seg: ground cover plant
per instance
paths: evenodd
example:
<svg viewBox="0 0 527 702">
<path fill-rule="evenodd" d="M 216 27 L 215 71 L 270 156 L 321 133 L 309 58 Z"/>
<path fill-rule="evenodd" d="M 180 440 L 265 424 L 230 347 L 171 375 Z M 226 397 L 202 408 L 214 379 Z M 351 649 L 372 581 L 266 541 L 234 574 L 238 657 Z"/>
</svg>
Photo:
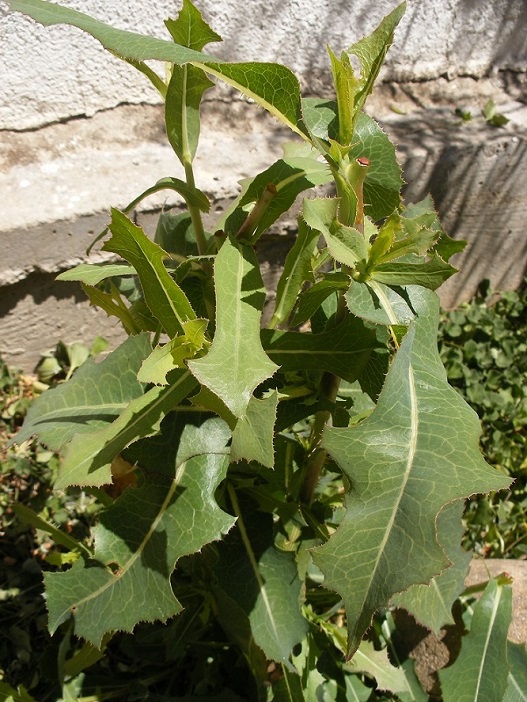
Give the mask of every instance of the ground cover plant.
<svg viewBox="0 0 527 702">
<path fill-rule="evenodd" d="M 485 463 L 478 446 L 480 427 L 477 416 L 448 382 L 437 348 L 439 305 L 435 289 L 456 271 L 447 261 L 461 246 L 443 232 L 430 200 L 404 206 L 394 147 L 376 123 L 363 110 L 405 7 L 399 5 L 374 32 L 338 55 L 329 50 L 336 99 L 301 98 L 297 77 L 282 65 L 257 63 L 228 64 L 202 51 L 219 38 L 188 0 L 176 19 L 165 22 L 172 42 L 117 30 L 76 11 L 39 0 L 10 0 L 10 5 L 46 25 L 66 22 L 86 31 L 152 81 L 164 99 L 167 137 L 183 167 L 185 179 L 168 176 L 141 195 L 167 188 L 179 192 L 188 207 L 183 214 L 162 213 L 154 242 L 121 211 L 113 210 L 103 246 L 124 262 L 74 268 L 60 278 L 80 281 L 90 301 L 121 321 L 130 338 L 101 362 L 89 357 L 33 403 L 15 442 L 21 446 L 33 437 L 62 457 L 53 483 L 58 495 L 91 495 L 87 535 L 66 533 L 28 509 L 26 519 L 54 536 L 57 546 L 43 579 L 57 675 L 28 682 L 37 699 L 187 699 L 312 700 L 427 699 L 408 661 L 397 661 L 388 606 L 404 607 L 433 631 L 452 621 L 451 606 L 462 590 L 468 557 L 460 548 L 464 498 L 507 488 L 511 480 Z M 290 128 L 296 141 L 284 146 L 284 157 L 242 185 L 240 196 L 209 233 L 201 217 L 210 207 L 192 165 L 199 141 L 201 97 L 211 85 L 210 75 L 235 87 Z M 524 650 L 506 645 L 512 591 L 506 577 L 491 580 L 475 609 L 466 608 L 469 645 L 439 680 L 444 700 L 478 699 L 480 689 L 493 699 L 516 699 Z M 304 191 L 333 182 L 336 196 L 305 198 L 298 222 L 298 237 L 285 262 L 269 324 L 260 328 L 265 294 L 255 252 L 259 239 Z M 167 81 L 154 73 L 146 59 L 167 62 Z M 26 689 L 13 690 L 8 679 L 0 692 L 30 700 Z"/>
</svg>

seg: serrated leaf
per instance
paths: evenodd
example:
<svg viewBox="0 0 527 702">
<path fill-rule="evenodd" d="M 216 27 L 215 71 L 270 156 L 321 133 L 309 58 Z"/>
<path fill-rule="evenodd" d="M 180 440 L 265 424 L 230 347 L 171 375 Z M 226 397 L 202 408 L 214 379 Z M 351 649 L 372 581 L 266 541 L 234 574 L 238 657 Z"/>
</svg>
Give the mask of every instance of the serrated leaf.
<svg viewBox="0 0 527 702">
<path fill-rule="evenodd" d="M 368 258 L 368 246 L 362 234 L 356 229 L 341 225 L 337 220 L 339 200 L 335 198 L 316 198 L 304 200 L 303 213 L 303 218 L 310 227 L 320 232 L 326 241 L 329 252 L 334 259 L 347 266 L 354 267 L 358 261 Z"/>
<path fill-rule="evenodd" d="M 274 468 L 274 429 L 278 399 L 278 393 L 274 392 L 261 399 L 251 397 L 244 415 L 239 419 L 233 432 L 231 452 L 231 460 L 236 461 L 244 459 L 248 461 L 255 461 L 266 467 Z"/>
<path fill-rule="evenodd" d="M 362 113 L 357 117 L 353 139 L 353 145 L 349 155 L 351 160 L 364 156 L 368 158 L 370 163 L 364 183 L 364 212 L 375 221 L 388 216 L 395 210 L 400 207 L 401 199 L 400 193 L 403 183 L 400 166 L 398 165 L 394 146 L 388 137 L 376 122 L 366 114 Z"/>
<path fill-rule="evenodd" d="M 129 402 L 143 394 L 143 385 L 137 381 L 137 373 L 143 361 L 152 349 L 148 335 L 140 335 L 128 339 L 105 359 L 99 363 L 90 358 L 82 365 L 68 382 L 48 390 L 38 397 L 29 409 L 22 428 L 15 438 L 16 442 L 20 443 L 36 435 L 40 441 L 54 451 L 58 451 L 77 434 L 83 434 L 114 420 L 126 407 Z"/>
<path fill-rule="evenodd" d="M 361 72 L 358 89 L 354 96 L 354 108 L 355 114 L 359 114 L 362 110 L 368 95 L 372 92 L 373 86 L 383 63 L 387 52 L 393 41 L 394 32 L 406 9 L 406 2 L 403 2 L 384 18 L 376 29 L 368 36 L 361 39 L 350 47 L 347 52 L 357 56 L 360 62 Z"/>
<path fill-rule="evenodd" d="M 389 286 L 408 285 L 419 285 L 432 290 L 436 289 L 457 271 L 457 270 L 434 253 L 429 260 L 423 262 L 418 256 L 408 255 L 404 261 L 395 261 L 377 265 L 370 273 L 371 279 Z"/>
<path fill-rule="evenodd" d="M 149 436 L 156 431 L 165 415 L 191 392 L 196 386 L 196 381 L 187 369 L 176 369 L 172 374 L 169 385 L 165 387 L 155 386 L 139 397 L 131 401 L 114 421 L 94 431 L 77 436 L 69 443 L 65 451 L 61 467 L 55 485 L 58 489 L 73 485 L 92 486 L 100 486 L 111 482 L 111 462 L 121 451 L 137 439 Z"/>
<path fill-rule="evenodd" d="M 260 320 L 265 298 L 265 294 L 257 260 L 251 248 L 229 238 L 224 243 L 215 259 L 214 270 L 217 315 L 215 336 L 209 351 L 205 357 L 188 362 L 189 368 L 200 383 L 216 394 L 237 418 L 244 414 L 253 392 L 260 383 L 273 375 L 277 367 L 264 352 L 260 339 Z"/>
<path fill-rule="evenodd" d="M 326 429 L 321 444 L 345 473 L 352 486 L 347 498 L 345 518 L 326 544 L 313 551 L 314 560 L 325 576 L 325 586 L 338 592 L 344 600 L 348 619 L 349 655 L 355 651 L 376 610 L 387 603 L 393 595 L 414 584 L 428 582 L 449 564 L 436 537 L 436 516 L 446 503 L 475 493 L 503 489 L 510 482 L 486 464 L 478 448 L 480 429 L 478 418 L 455 390 L 448 385 L 444 368 L 438 355 L 436 339 L 440 305 L 435 294 L 423 290 L 421 298 L 412 302 L 418 314 L 403 341 L 392 364 L 376 407 L 370 416 L 357 426 L 345 429 Z"/>
<path fill-rule="evenodd" d="M 250 557 L 239 529 L 234 529 L 218 547 L 220 559 L 215 571 L 219 587 L 235 599 L 248 616 L 255 642 L 270 659 L 282 662 L 289 670 L 294 670 L 289 660 L 293 647 L 305 637 L 308 626 L 300 611 L 299 599 L 302 585 L 298 576 L 293 554 L 280 551 L 273 545 L 272 516 L 254 512 L 245 520 L 246 535 L 252 552 Z"/>
<path fill-rule="evenodd" d="M 153 314 L 159 321 L 169 336 L 173 337 L 182 332 L 184 322 L 197 318 L 186 296 L 171 276 L 163 264 L 163 260 L 169 257 L 167 253 L 148 238 L 141 228 L 135 225 L 123 214 L 117 210 L 112 209 L 112 221 L 109 227 L 112 233 L 112 238 L 103 245 L 103 250 L 114 252 L 130 262 L 134 267 L 140 279 L 146 303 Z"/>
<path fill-rule="evenodd" d="M 311 97 L 302 98 L 301 104 L 302 108 L 303 120 L 310 134 L 317 138 L 327 141 L 338 139 L 338 116 L 337 112 L 338 108 L 335 101 L 323 98 Z"/>
<path fill-rule="evenodd" d="M 142 61 L 153 59 L 180 65 L 190 63 L 220 78 L 254 100 L 303 138 L 306 138 L 301 126 L 300 87 L 296 76 L 285 66 L 269 63 L 248 63 L 232 64 L 224 63 L 216 58 L 172 42 L 124 30 L 116 29 L 90 17 L 83 13 L 42 0 L 9 0 L 10 7 L 14 10 L 22 12 L 44 25 L 68 24 L 79 28 L 95 37 L 104 47 L 125 60 Z"/>
<path fill-rule="evenodd" d="M 202 51 L 205 46 L 210 43 L 222 42 L 221 38 L 204 20 L 200 12 L 190 0 L 183 0 L 182 8 L 178 14 L 176 20 L 167 20 L 165 24 L 173 39 L 176 44 L 198 51 Z"/>
<path fill-rule="evenodd" d="M 446 232 L 442 226 L 435 210 L 433 200 L 429 194 L 424 199 L 417 203 L 408 205 L 402 216 L 412 218 L 417 217 L 425 213 L 429 215 L 433 213 L 434 217 L 428 224 L 430 228 L 438 233 L 438 240 L 433 249 L 443 260 L 448 262 L 451 256 L 464 250 L 467 244 L 467 241 L 452 239 Z"/>
<path fill-rule="evenodd" d="M 300 88 L 298 80 L 291 70 L 279 64 L 258 62 L 233 64 L 208 61 L 198 64 L 209 73 L 221 79 L 255 101 L 305 140 L 306 137 L 301 127 L 301 115 Z"/>
<path fill-rule="evenodd" d="M 444 702 L 495 702 L 504 698 L 510 667 L 507 660 L 507 634 L 511 619 L 512 599 L 512 587 L 506 582 L 500 582 L 499 578 L 490 580 L 481 598 L 475 606 L 469 634 L 462 639 L 461 651 L 453 665 L 439 671 L 439 676 Z"/>
<path fill-rule="evenodd" d="M 116 276 L 135 275 L 135 270 L 132 266 L 125 264 L 80 264 L 58 275 L 55 280 L 66 281 L 78 281 L 93 286 L 108 278 Z"/>
<path fill-rule="evenodd" d="M 299 218 L 299 225 L 298 234 L 294 244 L 287 256 L 284 264 L 284 268 L 277 285 L 275 310 L 270 325 L 272 327 L 281 325 L 288 317 L 297 301 L 298 295 L 304 283 L 313 280 L 312 260 L 320 234 L 314 231 Z"/>
<path fill-rule="evenodd" d="M 294 371 L 302 369 L 317 370 L 325 370 L 341 377 L 350 382 L 354 382 L 363 372 L 375 352 L 380 346 L 374 329 L 369 329 L 358 319 L 348 315 L 338 326 L 320 334 L 267 330 L 262 330 L 262 343 L 269 357 L 281 366 L 282 371 Z"/>
<path fill-rule="evenodd" d="M 253 178 L 242 181 L 242 194 L 225 215 L 225 220 L 220 220 L 220 226 L 224 228 L 227 233 L 235 235 L 243 224 L 247 217 L 247 209 L 259 201 L 266 189 L 270 184 L 274 186 L 273 196 L 259 220 L 253 234 L 256 238 L 273 224 L 283 213 L 288 212 L 300 193 L 317 185 L 321 185 L 330 181 L 331 177 L 328 166 L 312 157 L 298 156 L 285 156 L 267 169 Z"/>
<path fill-rule="evenodd" d="M 446 506 L 439 514 L 437 518 L 437 534 L 438 540 L 450 562 L 449 567 L 440 574 L 432 579 L 428 585 L 414 585 L 404 592 L 395 595 L 390 602 L 393 606 L 406 609 L 421 624 L 430 629 L 437 635 L 442 627 L 455 623 L 451 613 L 452 605 L 464 588 L 464 583 L 468 570 L 471 558 L 471 554 L 465 551 L 459 546 L 463 533 L 462 517 L 465 504 L 461 501 L 457 501 Z"/>
<path fill-rule="evenodd" d="M 78 562 L 65 573 L 50 573 L 45 576 L 50 628 L 52 632 L 74 612 L 75 633 L 99 648 L 105 633 L 116 630 L 131 631 L 139 621 L 164 621 L 183 609 L 171 589 L 170 576 L 179 557 L 195 552 L 211 541 L 219 539 L 232 527 L 235 519 L 219 509 L 214 499 L 214 492 L 226 473 L 227 463 L 225 444 L 231 434 L 221 420 L 211 420 L 198 427 L 187 425 L 183 431 L 174 423 L 153 440 L 144 442 L 137 448 L 136 459 L 149 476 L 148 485 L 128 489 L 101 517 L 99 526 L 95 528 L 95 560 Z"/>
<path fill-rule="evenodd" d="M 367 283 L 352 280 L 349 288 L 345 296 L 348 309 L 355 315 L 369 322 L 385 325 L 408 324 L 414 319 L 415 315 L 409 304 L 408 295 L 404 287 L 396 287 L 395 289 L 374 281 Z"/>
<path fill-rule="evenodd" d="M 507 681 L 507 686 L 503 702 L 527 702 L 527 652 L 525 644 L 518 644 L 507 640 L 507 656 L 510 666 L 510 670 Z"/>
</svg>

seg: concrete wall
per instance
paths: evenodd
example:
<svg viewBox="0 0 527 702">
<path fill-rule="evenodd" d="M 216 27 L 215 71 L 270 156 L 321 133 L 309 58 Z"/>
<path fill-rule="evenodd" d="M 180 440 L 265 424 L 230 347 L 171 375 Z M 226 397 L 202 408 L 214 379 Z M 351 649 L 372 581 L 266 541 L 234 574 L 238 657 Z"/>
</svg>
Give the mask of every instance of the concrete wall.
<svg viewBox="0 0 527 702">
<path fill-rule="evenodd" d="M 53 283 L 54 274 L 84 259 L 85 247 L 106 221 L 109 206 L 121 207 L 160 176 L 183 175 L 166 141 L 158 97 L 143 76 L 105 52 L 94 39 L 66 26 L 45 28 L 16 13 L 8 13 L 6 4 L 0 0 L 0 195 L 4 207 L 0 227 L 4 255 L 0 261 L 0 351 L 6 359 L 30 369 L 42 351 L 59 340 L 90 339 L 106 323 L 105 334 L 117 340 L 119 329 L 93 310 L 68 286 Z M 515 287 L 525 274 L 527 251 L 523 226 L 527 205 L 527 184 L 519 174 L 525 169 L 527 110 L 527 3 L 523 0 L 496 0 L 490 4 L 471 0 L 409 0 L 407 13 L 401 23 L 370 110 L 397 141 L 411 201 L 431 190 L 450 234 L 472 241 L 471 249 L 461 259 L 464 275 L 442 289 L 443 302 L 451 306 L 470 296 L 481 278 L 490 276 L 498 287 Z M 390 0 L 317 0 L 202 0 L 197 4 L 225 42 L 210 49 L 229 60 L 279 60 L 296 70 L 306 93 L 330 94 L 325 46 L 342 49 L 371 30 L 397 3 Z M 280 141 L 289 137 L 262 113 L 225 90 L 209 95 L 196 167 L 200 187 L 206 191 L 218 212 L 238 190 L 237 180 L 267 167 L 280 153 Z M 179 3 L 169 0 L 146 3 L 141 0 L 61 0 L 64 4 L 123 28 L 167 38 L 162 20 L 177 13 Z M 452 114 L 455 107 L 466 106 L 477 116 L 487 99 L 493 99 L 512 121 L 500 131 L 477 119 L 464 125 Z M 167 202 L 159 197 L 148 201 L 139 215 L 152 228 L 151 212 Z M 277 265 L 268 249 L 266 266 L 270 287 Z"/>
</svg>

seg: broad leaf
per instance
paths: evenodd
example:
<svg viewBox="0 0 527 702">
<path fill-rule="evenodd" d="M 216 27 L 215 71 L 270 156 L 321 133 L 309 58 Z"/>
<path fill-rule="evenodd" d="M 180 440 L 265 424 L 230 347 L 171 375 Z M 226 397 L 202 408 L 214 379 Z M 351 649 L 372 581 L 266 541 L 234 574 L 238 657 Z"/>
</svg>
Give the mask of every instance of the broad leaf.
<svg viewBox="0 0 527 702">
<path fill-rule="evenodd" d="M 434 247 L 434 251 L 444 260 L 448 262 L 451 256 L 464 250 L 466 246 L 467 242 L 462 240 L 456 240 L 447 235 L 438 218 L 434 208 L 434 204 L 430 194 L 418 203 L 407 205 L 406 209 L 403 213 L 404 217 L 408 217 L 413 218 L 423 213 L 434 213 L 435 217 L 429 225 L 431 229 L 438 232 L 438 240 Z"/>
<path fill-rule="evenodd" d="M 325 575 L 325 586 L 337 591 L 344 600 L 347 612 L 349 636 L 349 655 L 355 651 L 376 610 L 387 603 L 393 595 L 415 584 L 428 582 L 449 564 L 436 536 L 436 516 L 447 503 L 476 493 L 505 488 L 510 482 L 485 463 L 478 447 L 480 428 L 478 418 L 456 391 L 447 384 L 445 371 L 438 355 L 436 340 L 439 311 L 438 298 L 425 290 L 412 302 L 418 313 L 399 349 L 388 374 L 376 408 L 359 426 L 345 429 L 326 429 L 321 444 L 345 473 L 351 484 L 346 514 L 340 526 L 327 543 L 313 552 L 314 560 Z"/>
<path fill-rule="evenodd" d="M 503 576 L 490 580 L 481 598 L 475 606 L 469 633 L 462 641 L 461 651 L 454 664 L 438 672 L 445 702 L 493 702 L 503 700 L 507 686 L 510 667 L 507 658 L 507 634 L 511 619 L 512 599 L 512 589 L 508 581 Z"/>
<path fill-rule="evenodd" d="M 348 665 L 353 672 L 359 673 L 363 673 L 376 680 L 378 689 L 384 691 L 390 691 L 396 693 L 408 692 L 408 683 L 404 671 L 391 663 L 388 657 L 388 649 L 376 650 L 371 642 L 367 641 L 363 641 L 360 645 L 353 658 Z"/>
<path fill-rule="evenodd" d="M 143 395 L 131 401 L 117 419 L 94 431 L 74 437 L 65 450 L 63 461 L 55 484 L 57 488 L 64 488 L 71 485 L 100 486 L 111 482 L 111 463 L 118 454 L 135 440 L 152 435 L 158 428 L 165 415 L 187 396 L 196 386 L 196 382 L 187 369 L 174 370 L 169 387 L 154 386 Z"/>
<path fill-rule="evenodd" d="M 152 313 L 159 321 L 169 336 L 174 337 L 183 330 L 183 325 L 186 321 L 197 318 L 186 296 L 173 279 L 163 264 L 163 260 L 169 257 L 167 253 L 147 237 L 141 228 L 135 225 L 123 214 L 117 210 L 112 209 L 112 222 L 109 227 L 112 233 L 112 238 L 103 246 L 103 250 L 114 252 L 121 256 L 132 264 L 137 272 L 143 289 L 145 300 Z"/>
<path fill-rule="evenodd" d="M 215 260 L 214 269 L 217 314 L 215 335 L 209 351 L 205 357 L 188 362 L 189 367 L 196 378 L 219 397 L 236 417 L 241 417 L 244 413 L 255 388 L 274 373 L 277 367 L 265 354 L 260 341 L 260 321 L 265 295 L 257 261 L 253 249 L 227 238 Z"/>
<path fill-rule="evenodd" d="M 69 381 L 46 391 L 31 405 L 22 428 L 15 438 L 19 444 L 35 435 L 52 450 L 58 451 L 75 436 L 89 432 L 114 420 L 125 409 L 129 402 L 143 395 L 143 386 L 137 379 L 137 373 L 142 363 L 151 350 L 151 345 L 147 335 L 140 335 L 128 339 L 105 359 L 99 363 L 90 358 L 78 369 Z"/>
<path fill-rule="evenodd" d="M 274 392 L 262 399 L 251 398 L 244 414 L 238 421 L 233 433 L 231 452 L 231 460 L 236 461 L 243 459 L 247 461 L 255 461 L 269 468 L 274 468 L 274 429 L 278 399 L 277 393 Z"/>
<path fill-rule="evenodd" d="M 282 371 L 295 371 L 300 369 L 313 370 L 326 370 L 353 383 L 364 371 L 375 352 L 380 346 L 374 329 L 368 329 L 360 320 L 348 315 L 340 325 L 326 332 L 318 334 L 282 331 L 262 330 L 262 343 L 269 357 L 282 367 Z"/>
<path fill-rule="evenodd" d="M 188 0 L 183 0 L 182 8 L 175 20 L 167 20 L 165 24 L 173 39 L 176 44 L 198 51 L 202 51 L 205 46 L 210 43 L 221 42 L 221 37 L 206 23 L 198 9 Z"/>
<path fill-rule="evenodd" d="M 463 533 L 462 517 L 464 506 L 463 501 L 458 501 L 446 506 L 439 514 L 437 518 L 437 536 L 450 562 L 450 566 L 440 574 L 433 578 L 428 585 L 414 585 L 404 592 L 395 595 L 390 602 L 393 606 L 406 609 L 419 623 L 432 630 L 437 636 L 442 627 L 455 623 L 451 613 L 452 606 L 454 602 L 464 589 L 464 583 L 472 555 L 459 546 Z"/>
<path fill-rule="evenodd" d="M 503 702 L 527 702 L 527 652 L 525 644 L 518 644 L 507 640 L 507 656 L 510 666 L 510 670 L 507 682 L 507 686 Z"/>
<path fill-rule="evenodd" d="M 353 228 L 341 225 L 337 220 L 339 200 L 335 198 L 313 198 L 315 199 L 304 200 L 303 215 L 305 221 L 311 228 L 321 232 L 327 244 L 329 252 L 334 259 L 349 267 L 353 267 L 360 261 L 368 257 L 368 247 L 364 237 L 359 231 Z"/>
<path fill-rule="evenodd" d="M 304 283 L 313 280 L 312 261 L 319 237 L 319 233 L 314 231 L 299 218 L 299 228 L 297 237 L 293 246 L 286 258 L 283 271 L 277 285 L 275 310 L 269 326 L 274 327 L 280 325 L 287 319 L 295 304 L 299 293 Z"/>
<path fill-rule="evenodd" d="M 240 533 L 240 529 L 233 530 L 218 548 L 220 559 L 215 570 L 219 587 L 238 603 L 248 616 L 255 642 L 264 652 L 268 658 L 282 662 L 289 669 L 294 670 L 289 660 L 293 647 L 304 638 L 308 625 L 301 613 L 299 600 L 302 586 L 298 576 L 293 554 L 278 550 L 273 543 L 272 516 L 253 511 L 245 522 L 246 544 Z"/>
<path fill-rule="evenodd" d="M 227 463 L 225 446 L 230 434 L 221 420 L 211 420 L 198 427 L 187 425 L 183 431 L 174 421 L 158 437 L 137 446 L 134 459 L 148 475 L 148 485 L 129 489 L 101 516 L 100 525 L 95 528 L 95 553 L 93 561 L 78 561 L 68 572 L 45 575 L 50 628 L 52 632 L 73 613 L 75 621 L 75 633 L 99 647 L 105 633 L 116 630 L 131 631 L 139 621 L 165 620 L 183 609 L 171 590 L 170 576 L 179 557 L 198 551 L 207 543 L 221 538 L 233 525 L 235 519 L 219 509 L 214 499 L 214 492 L 226 473 Z"/>
</svg>

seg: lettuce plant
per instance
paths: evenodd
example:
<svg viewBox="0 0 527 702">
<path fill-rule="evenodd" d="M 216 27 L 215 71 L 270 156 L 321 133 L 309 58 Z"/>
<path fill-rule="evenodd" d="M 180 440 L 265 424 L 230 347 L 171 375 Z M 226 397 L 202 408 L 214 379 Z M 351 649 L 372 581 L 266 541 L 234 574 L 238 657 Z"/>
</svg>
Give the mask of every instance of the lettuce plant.
<svg viewBox="0 0 527 702">
<path fill-rule="evenodd" d="M 133 632 L 139 623 L 184 618 L 186 601 L 196 603 L 202 620 L 211 617 L 247 660 L 260 699 L 321 699 L 337 699 L 343 688 L 347 699 L 367 699 L 365 680 L 375 670 L 373 645 L 365 638 L 375 615 L 394 599 L 434 629 L 451 620 L 450 607 L 463 588 L 467 557 L 459 550 L 463 498 L 508 487 L 509 480 L 486 464 L 478 448 L 480 425 L 475 413 L 449 384 L 437 350 L 439 303 L 435 290 L 455 272 L 448 259 L 463 246 L 444 233 L 430 200 L 404 206 L 400 193 L 402 182 L 393 144 L 364 108 L 405 7 L 403 2 L 370 35 L 330 58 L 335 99 L 302 98 L 296 76 L 283 65 L 264 63 L 227 63 L 203 51 L 219 38 L 188 0 L 175 20 L 166 20 L 167 41 L 112 28 L 79 12 L 39 0 L 10 0 L 10 5 L 45 25 L 68 23 L 87 32 L 150 79 L 164 100 L 167 138 L 182 165 L 186 178 L 165 177 L 123 211 L 113 210 L 102 249 L 122 258 L 122 263 L 80 266 L 58 277 L 80 281 L 90 301 L 120 321 L 130 337 L 102 361 L 86 360 L 65 382 L 42 394 L 30 410 L 17 442 L 33 436 L 62 456 L 55 489 L 83 486 L 105 504 L 91 541 L 67 559 L 71 567 L 44 575 L 51 633 L 72 620 L 74 633 L 93 650 L 102 649 L 116 632 Z M 285 145 L 283 157 L 243 184 L 239 196 L 208 232 L 202 220 L 210 205 L 192 168 L 200 133 L 200 102 L 213 77 L 235 87 L 291 129 L 293 141 Z M 334 185 L 334 196 L 304 198 L 295 243 L 284 261 L 270 322 L 261 327 L 265 292 L 255 252 L 261 235 L 304 193 L 327 182 Z M 187 205 L 183 214 L 162 213 L 154 241 L 125 215 L 143 196 L 161 189 L 177 190 Z M 325 647 L 341 653 L 339 683 L 318 665 Z M 414 700 L 406 679 L 383 687 Z M 145 61 L 165 61 L 168 79 L 161 79 Z"/>
</svg>

